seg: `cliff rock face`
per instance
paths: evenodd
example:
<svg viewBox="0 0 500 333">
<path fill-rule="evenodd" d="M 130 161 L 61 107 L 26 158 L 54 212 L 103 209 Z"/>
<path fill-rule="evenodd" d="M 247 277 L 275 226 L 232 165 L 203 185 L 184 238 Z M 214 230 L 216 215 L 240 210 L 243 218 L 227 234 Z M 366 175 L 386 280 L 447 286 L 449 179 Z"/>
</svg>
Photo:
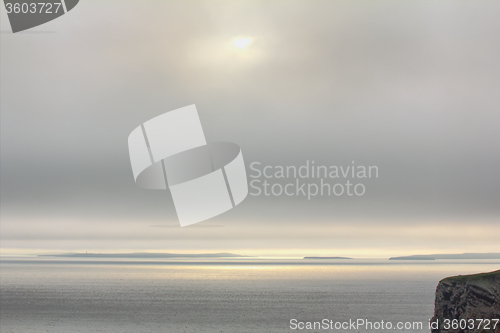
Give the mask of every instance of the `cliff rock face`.
<svg viewBox="0 0 500 333">
<path fill-rule="evenodd" d="M 500 270 L 489 273 L 472 275 L 449 277 L 440 281 L 436 289 L 435 307 L 434 316 L 431 320 L 432 325 L 432 333 L 449 333 L 453 332 L 462 333 L 500 333 L 500 322 L 495 320 L 500 319 Z M 484 326 L 488 321 L 485 320 L 480 327 L 480 322 L 478 319 L 489 319 L 489 323 L 489 327 Z M 438 327 L 435 326 L 437 321 Z M 495 328 L 492 327 L 497 323 Z"/>
</svg>

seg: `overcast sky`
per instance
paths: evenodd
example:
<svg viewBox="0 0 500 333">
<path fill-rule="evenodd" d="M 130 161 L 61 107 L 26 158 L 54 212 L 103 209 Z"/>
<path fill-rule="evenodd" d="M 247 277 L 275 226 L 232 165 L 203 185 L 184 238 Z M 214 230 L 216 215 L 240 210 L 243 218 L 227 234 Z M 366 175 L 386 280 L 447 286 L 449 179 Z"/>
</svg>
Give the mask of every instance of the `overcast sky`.
<svg viewBox="0 0 500 333">
<path fill-rule="evenodd" d="M 443 252 L 499 252 L 500 216 L 500 2 L 490 1 L 385 1 L 247 1 L 84 1 L 63 17 L 23 33 L 11 34 L 4 7 L 1 12 L 1 246 L 3 253 L 32 253 L 52 251 L 144 251 L 197 252 L 230 251 L 243 254 L 332 255 L 378 256 Z M 249 197 L 233 210 L 189 228 L 180 228 L 169 192 L 138 189 L 133 180 L 127 146 L 127 135 L 141 123 L 165 112 L 196 103 L 207 141 L 228 141 L 240 144 L 247 167 L 256 160 L 264 165 L 303 165 L 308 160 L 325 165 L 377 165 L 380 178 L 364 181 L 367 193 L 361 197 Z M 253 40 L 243 51 L 230 46 L 239 35 Z"/>
</svg>

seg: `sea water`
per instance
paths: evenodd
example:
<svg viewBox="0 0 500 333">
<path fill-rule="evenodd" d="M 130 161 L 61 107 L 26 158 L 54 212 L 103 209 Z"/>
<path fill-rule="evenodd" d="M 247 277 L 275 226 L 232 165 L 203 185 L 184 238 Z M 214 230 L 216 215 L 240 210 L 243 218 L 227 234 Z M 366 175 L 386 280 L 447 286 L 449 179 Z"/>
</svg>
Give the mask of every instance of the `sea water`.
<svg viewBox="0 0 500 333">
<path fill-rule="evenodd" d="M 383 321 L 393 323 L 422 322 L 422 329 L 404 329 L 391 331 L 429 332 L 428 323 L 433 314 L 435 289 L 439 280 L 448 276 L 492 271 L 500 268 L 500 260 L 399 261 L 379 260 L 267 260 L 263 259 L 194 261 L 172 260 L 165 261 L 44 259 L 38 258 L 28 259 L 2 258 L 0 262 L 0 329 L 1 333 L 60 332 L 133 332 L 286 332 L 300 330 L 291 323 L 307 324 L 326 320 L 332 323 L 346 323 L 362 319 L 374 323 Z M 364 327 L 337 329 L 333 327 L 301 330 L 307 332 L 384 332 L 388 329 L 370 330 Z"/>
</svg>

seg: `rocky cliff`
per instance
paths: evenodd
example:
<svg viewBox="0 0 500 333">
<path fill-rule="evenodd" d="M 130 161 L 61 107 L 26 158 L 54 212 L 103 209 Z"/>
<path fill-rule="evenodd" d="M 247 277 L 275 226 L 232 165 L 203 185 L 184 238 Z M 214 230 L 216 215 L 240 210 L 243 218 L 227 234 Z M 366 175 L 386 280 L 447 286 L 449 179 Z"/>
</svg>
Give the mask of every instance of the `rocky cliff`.
<svg viewBox="0 0 500 333">
<path fill-rule="evenodd" d="M 436 289 L 435 307 L 434 316 L 431 320 L 432 325 L 432 333 L 449 333 L 453 332 L 468 333 L 500 333 L 500 286 L 500 270 L 493 272 L 473 275 L 457 276 L 446 278 L 440 281 Z M 482 323 L 479 319 L 485 319 Z"/>
</svg>

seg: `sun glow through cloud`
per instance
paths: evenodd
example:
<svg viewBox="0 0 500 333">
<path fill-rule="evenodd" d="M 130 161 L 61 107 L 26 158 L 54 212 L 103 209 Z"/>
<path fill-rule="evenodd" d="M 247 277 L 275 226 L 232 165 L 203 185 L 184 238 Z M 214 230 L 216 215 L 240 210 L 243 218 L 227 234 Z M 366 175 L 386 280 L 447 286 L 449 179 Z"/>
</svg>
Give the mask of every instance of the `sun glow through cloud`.
<svg viewBox="0 0 500 333">
<path fill-rule="evenodd" d="M 248 37 L 238 37 L 233 40 L 232 45 L 235 48 L 240 49 L 244 49 L 249 46 L 252 42 L 252 39 Z"/>
</svg>

